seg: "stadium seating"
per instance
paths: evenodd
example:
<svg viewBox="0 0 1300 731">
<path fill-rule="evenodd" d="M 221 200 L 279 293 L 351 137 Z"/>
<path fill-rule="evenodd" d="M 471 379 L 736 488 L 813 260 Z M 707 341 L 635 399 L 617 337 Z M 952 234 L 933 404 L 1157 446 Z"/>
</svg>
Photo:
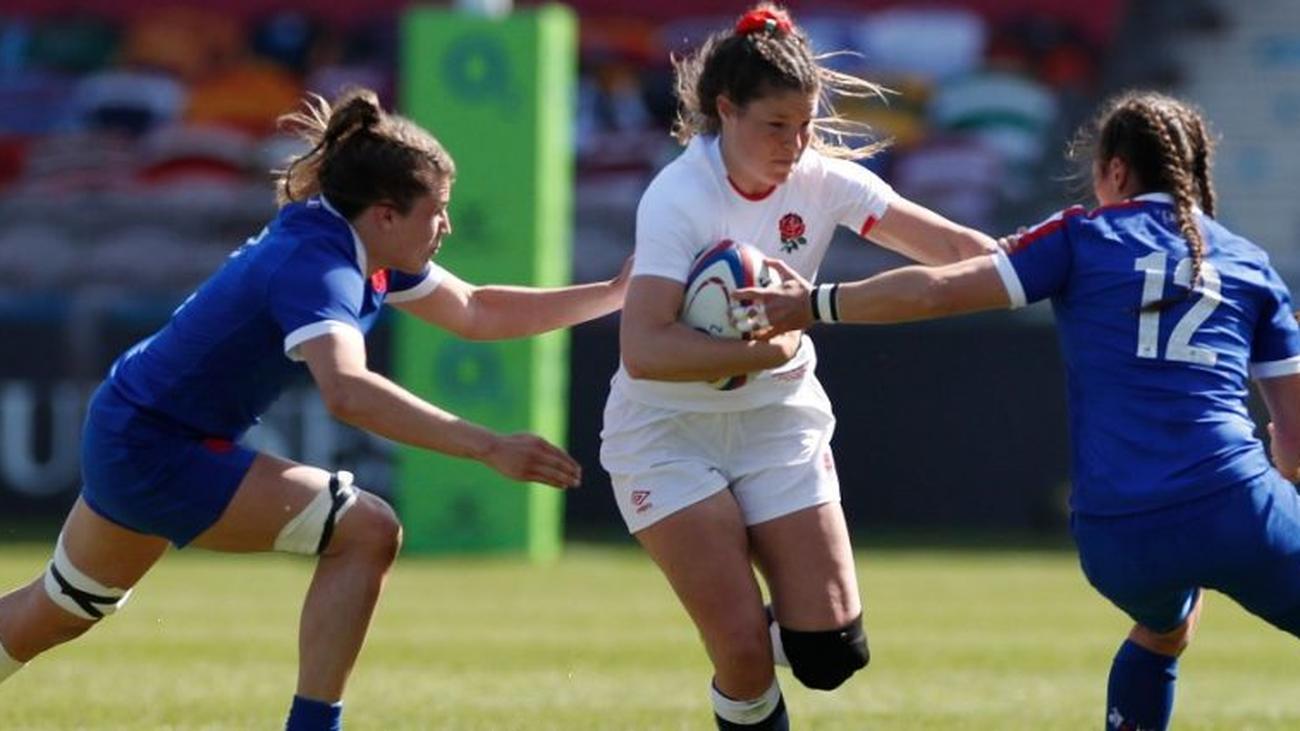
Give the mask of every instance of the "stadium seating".
<svg viewBox="0 0 1300 731">
<path fill-rule="evenodd" d="M 217 7 L 197 0 L 92 2 L 88 0 L 1 0 L 0 10 L 0 178 L 0 324 L 26 344 L 0 375 L 42 394 L 52 382 L 93 383 L 118 351 L 148 332 L 244 238 L 257 232 L 274 209 L 267 173 L 302 146 L 273 130 L 273 120 L 308 90 L 330 97 L 350 83 L 376 88 L 385 104 L 394 104 L 401 0 L 338 0 L 289 8 L 273 0 L 225 0 Z M 895 140 L 892 148 L 868 162 L 902 193 L 964 222 L 996 233 L 1039 217 L 1063 202 L 1055 186 L 1029 185 L 1054 173 L 1060 157 L 1056 142 L 1101 93 L 1101 67 L 1126 6 L 1124 0 L 950 0 L 917 12 L 913 3 L 870 1 L 794 3 L 797 17 L 819 49 L 853 51 L 828 61 L 837 69 L 866 76 L 895 90 L 886 104 L 845 102 L 839 110 Z M 667 132 L 675 113 L 669 53 L 682 52 L 733 20 L 737 5 L 731 0 L 571 0 L 580 20 L 579 86 L 576 96 L 575 280 L 590 280 L 612 274 L 631 249 L 636 202 L 650 177 L 679 150 Z M 382 492 L 389 484 L 387 448 L 352 431 L 324 429 L 317 402 L 295 392 L 278 404 L 262 445 L 324 464 L 339 459 L 367 474 L 366 484 Z M 573 344 L 591 357 L 577 358 L 574 382 L 604 384 L 617 356 L 612 329 L 606 321 L 575 334 Z M 574 395 L 571 447 L 599 482 L 593 448 L 602 393 L 595 387 Z M 879 247 L 834 245 L 822 271 L 827 277 L 858 276 L 899 261 Z M 1006 500 L 991 500 L 984 508 L 1019 526 L 1054 512 L 1012 496 L 1027 479 L 1008 479 Z M 593 524 L 609 517 L 601 490 L 588 490 L 568 502 L 571 516 L 589 509 Z M 935 518 L 920 497 L 908 503 L 899 496 L 897 510 L 877 512 L 885 521 Z M 382 325 L 370 350 L 381 370 L 387 356 Z M 911 340 L 902 334 L 884 344 L 903 358 Z M 939 350 L 952 337 L 939 330 L 927 343 Z M 1024 334 L 1009 330 L 998 337 L 1024 346 Z M 46 486 L 50 494 L 69 495 L 70 484 Z M 827 342 L 828 365 L 834 349 L 852 344 Z M 953 500 L 952 516 L 968 503 Z"/>
</svg>

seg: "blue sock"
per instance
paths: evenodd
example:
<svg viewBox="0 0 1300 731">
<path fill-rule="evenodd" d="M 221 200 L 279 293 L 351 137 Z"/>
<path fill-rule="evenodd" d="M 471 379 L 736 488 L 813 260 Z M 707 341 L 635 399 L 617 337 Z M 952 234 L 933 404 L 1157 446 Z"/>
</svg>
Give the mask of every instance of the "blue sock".
<svg viewBox="0 0 1300 731">
<path fill-rule="evenodd" d="M 1177 658 L 1158 654 L 1141 647 L 1127 639 L 1121 646 L 1114 659 L 1109 678 L 1105 728 L 1114 731 L 1164 731 L 1168 726 L 1172 713 L 1177 673 Z"/>
<path fill-rule="evenodd" d="M 341 731 L 342 727 L 341 715 L 342 711 L 342 702 L 330 703 L 309 699 L 295 694 L 286 724 L 285 731 Z"/>
</svg>

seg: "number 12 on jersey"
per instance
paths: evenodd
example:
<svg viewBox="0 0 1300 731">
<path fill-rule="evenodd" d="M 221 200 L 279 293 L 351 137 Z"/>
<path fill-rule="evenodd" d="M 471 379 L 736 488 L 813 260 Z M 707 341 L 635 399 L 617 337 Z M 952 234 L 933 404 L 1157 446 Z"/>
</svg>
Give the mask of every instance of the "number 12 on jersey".
<svg viewBox="0 0 1300 731">
<path fill-rule="evenodd" d="M 1203 324 L 1222 301 L 1220 275 L 1208 261 L 1203 261 L 1201 267 L 1201 285 L 1192 293 L 1195 303 L 1176 323 L 1165 346 L 1165 360 L 1192 363 L 1213 366 L 1217 360 L 1217 354 L 1210 349 L 1192 346 L 1190 342 L 1197 328 Z M 1149 307 L 1163 298 L 1168 255 L 1162 252 L 1156 252 L 1135 260 L 1134 266 L 1136 270 L 1145 274 L 1138 328 L 1137 357 L 1154 359 L 1160 357 L 1158 340 L 1160 311 Z M 1185 287 L 1191 287 L 1192 259 L 1180 259 L 1174 269 L 1174 284 Z"/>
</svg>

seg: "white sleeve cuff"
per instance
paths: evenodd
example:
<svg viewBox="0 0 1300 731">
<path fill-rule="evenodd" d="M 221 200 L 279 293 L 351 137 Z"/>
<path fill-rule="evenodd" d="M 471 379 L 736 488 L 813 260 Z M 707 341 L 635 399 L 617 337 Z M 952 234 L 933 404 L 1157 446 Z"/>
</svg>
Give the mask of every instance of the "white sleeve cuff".
<svg viewBox="0 0 1300 731">
<path fill-rule="evenodd" d="M 413 286 L 402 290 L 388 292 L 385 297 L 385 303 L 402 303 L 417 300 L 435 291 L 447 275 L 447 270 L 431 262 L 423 280 Z"/>
<path fill-rule="evenodd" d="M 293 361 L 303 361 L 298 347 L 306 341 L 333 332 L 351 332 L 361 335 L 360 331 L 355 325 L 341 321 L 333 320 L 324 320 L 297 328 L 286 336 L 284 342 L 284 350 L 286 357 Z"/>
<path fill-rule="evenodd" d="M 1300 373 L 1300 356 L 1294 356 L 1283 360 L 1254 363 L 1249 364 L 1249 375 L 1255 379 L 1263 379 L 1279 377 Z"/>
<path fill-rule="evenodd" d="M 1011 301 L 1011 309 L 1017 309 L 1027 304 L 1026 296 L 1023 287 L 1016 271 L 1008 256 L 1003 251 L 999 250 L 994 253 L 996 269 Z"/>
<path fill-rule="evenodd" d="M 391 304 L 398 304 L 417 300 L 435 291 L 442 281 L 442 277 L 431 272 L 427 277 L 414 286 L 403 290 L 387 292 L 385 296 L 385 302 Z"/>
</svg>

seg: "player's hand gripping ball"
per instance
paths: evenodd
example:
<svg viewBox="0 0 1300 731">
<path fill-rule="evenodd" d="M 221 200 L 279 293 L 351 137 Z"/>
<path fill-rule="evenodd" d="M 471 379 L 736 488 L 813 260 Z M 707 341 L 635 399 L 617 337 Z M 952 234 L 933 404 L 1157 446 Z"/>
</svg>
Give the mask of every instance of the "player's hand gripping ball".
<svg viewBox="0 0 1300 731">
<path fill-rule="evenodd" d="M 715 337 L 734 339 L 750 339 L 752 331 L 763 327 L 766 319 L 761 304 L 747 301 L 733 302 L 730 294 L 737 289 L 755 287 L 766 288 L 780 284 L 780 275 L 768 265 L 762 253 L 753 246 L 729 240 L 724 240 L 698 255 L 686 280 L 680 321 L 695 329 Z M 713 387 L 722 390 L 732 390 L 743 386 L 748 380 L 748 373 L 709 382 Z M 738 304 L 746 321 L 739 324 L 733 311 Z"/>
</svg>

